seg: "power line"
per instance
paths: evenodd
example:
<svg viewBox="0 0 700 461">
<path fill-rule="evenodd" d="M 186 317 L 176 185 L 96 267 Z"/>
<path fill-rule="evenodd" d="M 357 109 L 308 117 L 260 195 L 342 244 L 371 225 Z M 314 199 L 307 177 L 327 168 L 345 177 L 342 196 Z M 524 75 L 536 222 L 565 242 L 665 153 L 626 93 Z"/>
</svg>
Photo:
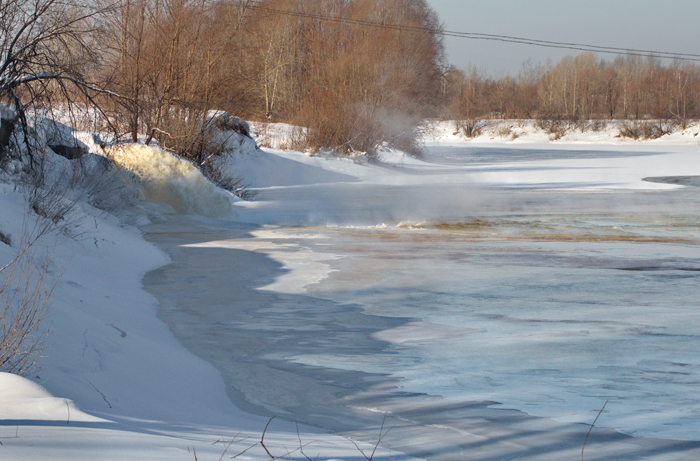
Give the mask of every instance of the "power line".
<svg viewBox="0 0 700 461">
<path fill-rule="evenodd" d="M 444 36 L 476 40 L 495 41 L 541 47 L 585 51 L 608 54 L 638 56 L 680 60 L 685 61 L 700 62 L 700 54 L 678 53 L 661 51 L 625 48 L 601 46 L 566 42 L 549 41 L 502 35 L 463 32 L 429 28 L 425 27 L 395 24 L 383 22 L 378 22 L 335 16 L 280 9 L 264 6 L 263 0 L 251 0 L 247 7 L 254 10 L 264 11 L 274 14 L 293 16 L 338 23 L 393 30 L 426 33 Z"/>
</svg>

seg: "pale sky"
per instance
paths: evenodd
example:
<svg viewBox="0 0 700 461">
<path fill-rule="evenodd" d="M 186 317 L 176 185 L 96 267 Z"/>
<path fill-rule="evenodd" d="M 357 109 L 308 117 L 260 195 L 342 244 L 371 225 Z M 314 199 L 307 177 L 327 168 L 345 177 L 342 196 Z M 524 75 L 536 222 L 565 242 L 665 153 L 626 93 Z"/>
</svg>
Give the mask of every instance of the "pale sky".
<svg viewBox="0 0 700 461">
<path fill-rule="evenodd" d="M 700 0 L 478 0 L 427 0 L 443 21 L 446 30 L 512 36 L 542 40 L 580 43 L 592 45 L 700 54 Z M 564 56 L 578 54 L 572 50 L 561 50 L 514 44 L 446 37 L 445 41 L 449 61 L 461 69 L 471 64 L 493 76 L 518 73 L 524 61 L 530 59 L 534 64 L 543 63 L 550 57 L 554 63 Z M 600 58 L 612 60 L 616 56 L 599 54 Z"/>
</svg>

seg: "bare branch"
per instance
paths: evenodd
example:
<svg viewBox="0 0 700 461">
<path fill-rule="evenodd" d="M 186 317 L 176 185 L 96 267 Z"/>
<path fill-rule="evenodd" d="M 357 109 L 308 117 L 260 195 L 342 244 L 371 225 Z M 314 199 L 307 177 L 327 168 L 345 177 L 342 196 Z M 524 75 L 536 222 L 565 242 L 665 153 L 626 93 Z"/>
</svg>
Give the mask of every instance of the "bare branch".
<svg viewBox="0 0 700 461">
<path fill-rule="evenodd" d="M 270 419 L 267 423 L 262 434 L 261 441 L 259 442 L 271 459 L 275 459 L 275 458 L 270 452 L 267 448 L 264 443 L 264 438 L 266 434 L 268 427 L 272 421 L 276 417 L 274 416 L 270 418 Z"/>
<path fill-rule="evenodd" d="M 586 443 L 593 428 L 598 419 L 604 410 L 609 400 L 606 400 L 606 401 L 593 422 L 590 427 L 583 443 L 581 455 L 581 460 L 584 461 L 584 452 Z"/>
</svg>

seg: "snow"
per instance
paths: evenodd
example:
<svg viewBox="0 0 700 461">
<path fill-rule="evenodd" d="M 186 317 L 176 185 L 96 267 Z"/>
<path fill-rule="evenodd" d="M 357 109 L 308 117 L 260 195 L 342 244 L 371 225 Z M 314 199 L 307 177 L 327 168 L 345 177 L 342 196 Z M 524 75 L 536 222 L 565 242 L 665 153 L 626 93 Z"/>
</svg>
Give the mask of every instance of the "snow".
<svg viewBox="0 0 700 461">
<path fill-rule="evenodd" d="M 3 459 L 27 460 L 42 459 L 69 460 L 116 459 L 194 459 L 194 449 L 200 459 L 219 459 L 231 438 L 236 437 L 227 454 L 237 454 L 259 441 L 268 419 L 244 413 L 232 404 L 225 392 L 221 376 L 216 369 L 187 350 L 174 339 L 167 326 L 157 318 L 157 301 L 142 289 L 141 279 L 144 273 L 169 262 L 162 252 L 145 241 L 138 230 L 99 210 L 82 203 L 72 214 L 71 223 L 61 222 L 42 238 L 36 249 L 49 259 L 50 282 L 55 284 L 46 325 L 49 331 L 36 370 L 25 378 L 0 374 L 0 449 Z M 357 449 L 344 438 L 327 436 L 315 429 L 301 427 L 299 436 L 295 424 L 274 420 L 265 437 L 266 446 L 278 455 L 299 447 L 299 438 L 308 445 L 304 452 L 326 458 L 357 459 Z M 0 182 L 0 231 L 12 237 L 12 247 L 0 242 L 0 266 L 12 259 L 25 229 L 32 229 L 35 215 L 27 211 L 26 197 L 9 182 Z M 269 459 L 261 446 L 257 445 L 239 459 Z"/>
<path fill-rule="evenodd" d="M 106 420 L 89 415 L 79 410 L 72 401 L 54 397 L 40 385 L 25 378 L 0 371 L 0 420 L 25 420 L 48 421 L 74 422 L 105 422 Z"/>
<path fill-rule="evenodd" d="M 142 288 L 143 274 L 169 263 L 165 254 L 144 240 L 140 231 L 97 209 L 82 203 L 67 223 L 59 223 L 40 241 L 38 249 L 50 260 L 50 282 L 55 283 L 47 324 L 49 331 L 36 371 L 24 378 L 0 372 L 0 457 L 18 460 L 49 459 L 61 460 L 186 459 L 199 459 L 218 459 L 235 436 L 227 455 L 237 454 L 258 442 L 269 418 L 245 413 L 230 402 L 220 371 L 183 347 L 157 315 L 159 302 Z M 517 139 L 500 138 L 486 134 L 471 141 L 455 135 L 451 123 L 438 123 L 424 141 L 427 147 L 460 148 L 501 147 L 523 151 L 523 157 L 513 161 L 495 161 L 449 166 L 407 156 L 388 148 L 381 151 L 379 165 L 273 149 L 257 150 L 247 139 L 236 138 L 238 149 L 218 160 L 254 188 L 265 193 L 260 201 L 244 202 L 210 186 L 192 167 L 153 149 L 140 147 L 122 151 L 119 163 L 146 178 L 142 189 L 146 198 L 165 201 L 174 211 L 260 224 L 337 225 L 371 225 L 417 223 L 445 208 L 478 207 L 483 203 L 482 188 L 596 191 L 605 190 L 648 191 L 677 189 L 681 186 L 641 181 L 649 176 L 700 175 L 697 126 L 658 140 L 643 142 L 616 139 L 613 126 L 601 133 L 571 133 L 553 143 L 530 122 L 512 122 Z M 300 294 L 329 277 L 336 254 L 309 251 L 263 227 L 253 238 L 208 242 L 199 246 L 264 252 L 281 264 L 287 272 L 262 289 L 279 293 Z M 302 443 L 313 442 L 304 450 L 313 458 L 362 459 L 356 448 L 346 440 L 306 426 L 300 426 L 275 419 L 265 435 L 266 446 L 278 454 L 297 448 Z M 26 199 L 5 176 L 0 179 L 0 232 L 12 236 L 12 247 L 0 242 L 0 266 L 12 258 L 23 233 L 33 226 L 34 215 L 27 211 Z M 446 336 L 471 334 L 471 330 L 460 327 L 440 328 L 425 322 L 416 322 L 377 333 L 377 338 L 397 344 L 420 342 Z M 410 195 L 351 205 L 353 187 L 407 186 L 415 190 Z M 290 144 L 295 127 L 275 127 L 275 147 Z M 458 187 L 475 193 L 449 197 L 429 190 L 436 185 Z M 585 150 L 599 155 L 576 159 L 556 158 L 560 151 Z M 259 443 L 239 459 L 270 459 Z M 297 209 L 273 200 L 275 193 L 300 198 Z M 408 459 L 381 448 L 376 459 Z M 308 191 L 321 192 L 324 202 L 304 198 Z M 530 151 L 550 152 L 555 158 L 528 157 Z M 83 138 L 90 151 L 99 151 L 92 136 Z M 610 148 L 630 155 L 608 157 Z M 156 163 L 142 161 L 143 148 Z M 319 236 L 303 233 L 303 238 L 322 240 Z M 144 208 L 166 210 L 151 203 Z"/>
<path fill-rule="evenodd" d="M 347 175 L 342 171 L 335 171 L 334 162 L 328 162 L 320 158 L 310 158 L 305 154 L 286 151 L 272 150 L 259 150 L 246 152 L 226 158 L 226 167 L 229 173 L 235 176 L 241 177 L 245 185 L 252 188 L 283 187 L 290 186 L 329 183 L 350 182 L 355 180 L 354 176 Z"/>
<path fill-rule="evenodd" d="M 458 131 L 454 121 L 445 121 L 429 123 L 424 131 L 423 141 L 429 143 L 439 143 L 443 145 L 483 144 L 494 145 L 514 145 L 531 144 L 556 146 L 561 145 L 570 146 L 574 145 L 661 146 L 698 145 L 700 132 L 700 125 L 694 123 L 684 128 L 677 127 L 673 133 L 653 140 L 636 140 L 620 136 L 620 128 L 624 122 L 619 120 L 605 121 L 596 132 L 587 122 L 583 131 L 574 125 L 567 127 L 563 135 L 557 139 L 538 126 L 535 120 L 486 120 L 482 122 L 484 128 L 479 136 L 472 138 L 466 138 Z"/>
</svg>

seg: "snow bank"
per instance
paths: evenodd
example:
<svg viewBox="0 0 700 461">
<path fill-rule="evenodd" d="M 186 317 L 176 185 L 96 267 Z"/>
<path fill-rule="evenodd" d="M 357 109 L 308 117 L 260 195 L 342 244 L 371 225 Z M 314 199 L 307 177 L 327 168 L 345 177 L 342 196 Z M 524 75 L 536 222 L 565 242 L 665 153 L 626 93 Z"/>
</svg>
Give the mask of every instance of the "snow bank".
<svg viewBox="0 0 700 461">
<path fill-rule="evenodd" d="M 596 123 L 588 122 L 578 125 L 567 124 L 551 133 L 539 126 L 536 120 L 483 120 L 477 122 L 480 128 L 480 134 L 469 139 L 459 130 L 457 121 L 443 121 L 429 123 L 425 126 L 421 141 L 428 145 L 447 145 L 471 143 L 484 144 L 502 144 L 506 143 L 510 145 L 527 144 L 578 144 L 633 145 L 698 145 L 700 141 L 700 125 L 692 124 L 684 128 L 678 128 L 671 134 L 663 136 L 653 140 L 637 140 L 621 137 L 620 132 L 623 122 L 615 120 Z"/>
<path fill-rule="evenodd" d="M 619 120 L 591 122 L 584 122 L 577 124 L 564 122 L 548 130 L 544 128 L 535 120 L 480 120 L 476 122 L 479 128 L 479 134 L 470 138 L 465 136 L 459 127 L 459 121 L 426 121 L 420 130 L 419 143 L 428 146 L 440 146 L 477 144 L 486 145 L 507 145 L 511 146 L 536 144 L 541 145 L 569 145 L 573 144 L 622 145 L 632 146 L 639 145 L 696 145 L 700 145 L 700 124 L 694 123 L 684 128 L 676 127 L 671 133 L 652 140 L 638 140 L 622 137 L 620 132 L 624 122 Z M 259 123 L 252 123 L 254 137 L 260 146 L 274 150 L 293 150 L 299 144 L 298 140 L 304 133 L 305 128 L 279 123 Z M 382 148 L 380 152 L 380 159 L 395 157 L 396 152 L 391 149 Z"/>
<path fill-rule="evenodd" d="M 258 188 L 348 182 L 356 180 L 355 178 L 342 172 L 334 171 L 324 167 L 331 167 L 335 162 L 319 162 L 315 164 L 310 164 L 298 160 L 300 155 L 286 155 L 287 152 L 271 150 L 259 150 L 239 155 L 230 156 L 225 159 L 225 171 L 232 175 L 239 176 L 247 187 Z"/>
<path fill-rule="evenodd" d="M 297 144 L 301 144 L 298 141 L 304 137 L 306 133 L 306 128 L 283 123 L 274 123 L 252 122 L 252 134 L 258 145 L 265 148 L 285 150 L 293 150 Z"/>
<path fill-rule="evenodd" d="M 258 443 L 269 418 L 249 415 L 236 408 L 228 398 L 221 375 L 213 366 L 194 355 L 177 342 L 167 326 L 156 317 L 158 301 L 142 289 L 142 275 L 168 262 L 164 254 L 145 241 L 138 230 L 125 225 L 112 216 L 83 203 L 70 215 L 70 227 L 63 221 L 57 222 L 37 245 L 47 269 L 47 286 L 55 285 L 45 324 L 49 331 L 36 370 L 25 378 L 0 373 L 0 458 L 20 461 L 41 459 L 64 460 L 193 460 L 195 450 L 199 459 L 220 459 L 228 443 L 232 443 L 226 455 L 232 456 L 250 449 L 238 459 L 270 459 Z M 304 449 L 311 457 L 357 459 L 357 450 L 351 442 L 307 427 L 296 428 L 295 424 L 274 420 L 266 432 L 265 446 L 278 456 L 299 447 L 299 440 L 309 444 Z M 36 216 L 29 209 L 26 197 L 0 175 L 0 232 L 9 237 L 10 244 L 0 240 L 0 268 L 16 254 L 25 229 L 32 229 Z M 190 176 L 192 170 L 163 155 L 165 174 Z M 381 451 L 382 459 L 390 458 L 388 451 Z M 211 192 L 211 186 L 204 186 L 204 194 Z"/>
<path fill-rule="evenodd" d="M 68 424 L 72 421 L 91 422 L 101 422 L 105 420 L 87 414 L 79 410 L 73 401 L 54 397 L 40 385 L 25 378 L 8 373 L 0 372 L 0 420 L 25 420 L 60 421 Z"/>
</svg>

